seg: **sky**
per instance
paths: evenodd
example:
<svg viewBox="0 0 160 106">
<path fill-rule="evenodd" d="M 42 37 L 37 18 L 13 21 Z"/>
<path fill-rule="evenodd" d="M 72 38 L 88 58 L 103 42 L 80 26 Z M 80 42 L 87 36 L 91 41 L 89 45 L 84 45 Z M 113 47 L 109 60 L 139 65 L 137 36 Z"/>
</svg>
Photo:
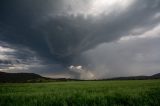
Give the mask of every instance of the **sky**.
<svg viewBox="0 0 160 106">
<path fill-rule="evenodd" d="M 160 41 L 160 0 L 12 0 L 1 0 L 0 3 L 0 71 L 13 73 L 18 72 L 36 73 L 46 77 L 59 78 L 93 79 L 98 79 L 116 77 L 125 76 L 148 75 L 156 74 L 160 72 L 160 47 L 159 49 Z"/>
</svg>

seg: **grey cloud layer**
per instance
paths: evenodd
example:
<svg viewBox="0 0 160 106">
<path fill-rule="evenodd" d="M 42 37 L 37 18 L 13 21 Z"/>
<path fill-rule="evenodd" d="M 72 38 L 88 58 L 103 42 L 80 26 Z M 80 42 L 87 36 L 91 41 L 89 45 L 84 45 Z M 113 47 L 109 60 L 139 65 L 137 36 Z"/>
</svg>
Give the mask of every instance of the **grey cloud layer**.
<svg viewBox="0 0 160 106">
<path fill-rule="evenodd" d="M 41 21 L 42 22 L 38 32 L 42 33 L 46 38 L 47 43 L 52 54 L 57 58 L 63 61 L 64 60 L 68 60 L 70 61 L 75 56 L 80 54 L 85 51 L 94 47 L 101 43 L 106 42 L 110 42 L 114 40 L 116 40 L 125 35 L 127 35 L 133 31 L 135 29 L 141 28 L 146 29 L 154 27 L 160 19 L 153 18 L 154 15 L 158 12 L 159 12 L 159 5 L 158 5 L 154 7 L 151 5 L 155 5 L 153 1 L 151 2 L 147 2 L 147 0 L 145 4 L 145 2 L 137 2 L 129 8 L 124 12 L 120 13 L 118 16 L 114 16 L 114 14 L 108 15 L 110 16 L 102 14 L 101 16 L 94 17 L 90 16 L 89 15 L 87 19 L 84 18 L 82 14 L 75 17 L 73 13 L 73 15 L 69 15 L 63 14 L 58 15 L 52 14 L 54 15 L 47 18 L 49 19 L 45 19 L 45 22 Z M 141 6 L 142 4 L 147 6 L 142 8 Z M 138 32 L 141 33 L 143 32 Z"/>
<path fill-rule="evenodd" d="M 0 40 L 16 45 L 19 45 L 30 48 L 32 50 L 38 53 L 38 55 L 46 58 L 51 61 L 55 61 L 67 66 L 71 64 L 76 64 L 74 60 L 84 52 L 89 50 L 105 42 L 111 42 L 117 40 L 122 37 L 132 34 L 140 34 L 144 32 L 149 29 L 153 28 L 159 23 L 160 19 L 156 17 L 160 10 L 160 0 L 135 0 L 132 5 L 128 7 L 123 11 L 118 11 L 108 14 L 102 13 L 97 16 L 93 16 L 90 14 L 86 17 L 85 9 L 91 2 L 83 0 L 82 1 L 64 0 L 33 0 L 16 0 L 11 2 L 7 0 L 2 0 L 0 6 L 0 26 Z M 75 9 L 77 11 L 72 11 Z"/>
<path fill-rule="evenodd" d="M 159 55 L 160 57 L 160 52 L 159 45 L 160 39 L 159 37 L 151 38 L 150 37 L 148 38 L 134 39 L 126 41 L 109 43 L 100 45 L 100 46 L 95 49 L 88 51 L 84 54 L 87 58 L 89 60 L 89 66 L 87 67 L 91 67 L 94 71 L 98 78 L 115 77 L 120 76 L 124 76 L 143 75 L 151 75 L 155 73 L 159 73 L 160 71 L 159 64 L 160 66 L 160 60 Z"/>
</svg>

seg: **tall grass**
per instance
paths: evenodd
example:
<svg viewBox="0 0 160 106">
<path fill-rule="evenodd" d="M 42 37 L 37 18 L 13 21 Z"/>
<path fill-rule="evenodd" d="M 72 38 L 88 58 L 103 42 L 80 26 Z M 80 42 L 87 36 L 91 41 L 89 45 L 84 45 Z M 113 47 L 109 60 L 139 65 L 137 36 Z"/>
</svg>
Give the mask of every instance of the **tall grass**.
<svg viewBox="0 0 160 106">
<path fill-rule="evenodd" d="M 0 106 L 127 106 L 160 106 L 160 80 L 139 80 L 141 81 L 135 80 L 137 81 L 82 81 L 64 82 L 42 83 L 37 83 L 31 84 L 33 83 L 19 84 L 0 84 Z"/>
</svg>

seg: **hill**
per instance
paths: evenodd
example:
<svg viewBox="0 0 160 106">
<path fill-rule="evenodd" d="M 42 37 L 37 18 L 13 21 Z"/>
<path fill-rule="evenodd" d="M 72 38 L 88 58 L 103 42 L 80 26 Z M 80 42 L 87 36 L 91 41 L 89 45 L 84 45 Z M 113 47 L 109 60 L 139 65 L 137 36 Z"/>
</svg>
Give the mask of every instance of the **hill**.
<svg viewBox="0 0 160 106">
<path fill-rule="evenodd" d="M 34 83 L 39 82 L 46 82 L 61 81 L 81 81 L 77 79 L 71 79 L 61 78 L 57 78 L 55 79 L 51 78 L 43 77 L 37 74 L 33 73 L 10 73 L 0 72 L 0 83 L 25 83 L 30 82 Z M 155 74 L 151 76 L 137 76 L 123 77 L 119 77 L 107 79 L 99 79 L 102 80 L 143 80 L 156 79 L 160 79 L 160 73 L 156 74 Z"/>
<path fill-rule="evenodd" d="M 10 83 L 15 82 L 19 83 L 20 82 L 40 82 L 45 80 L 49 80 L 49 78 L 46 78 L 41 76 L 37 74 L 31 73 L 10 73 L 0 72 L 0 82 L 5 82 Z"/>
<path fill-rule="evenodd" d="M 135 76 L 123 77 L 119 77 L 107 79 L 105 80 L 143 80 L 156 79 L 160 79 L 160 73 L 156 74 L 155 74 L 151 76 Z"/>
<path fill-rule="evenodd" d="M 152 77 L 160 77 L 160 73 L 152 75 Z"/>
<path fill-rule="evenodd" d="M 61 81 L 72 81 L 77 79 L 58 78 L 54 79 L 55 78 L 50 78 L 44 77 L 34 73 L 10 73 L 0 72 L 0 83 L 25 83 L 29 82 L 33 83 L 40 82 L 46 82 Z"/>
</svg>

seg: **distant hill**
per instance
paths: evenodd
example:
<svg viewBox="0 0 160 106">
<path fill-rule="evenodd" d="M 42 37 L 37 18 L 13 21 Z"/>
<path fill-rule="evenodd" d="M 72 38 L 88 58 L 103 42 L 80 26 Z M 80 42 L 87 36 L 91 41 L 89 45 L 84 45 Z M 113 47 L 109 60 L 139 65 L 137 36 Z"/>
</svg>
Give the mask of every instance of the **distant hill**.
<svg viewBox="0 0 160 106">
<path fill-rule="evenodd" d="M 160 73 L 152 75 L 152 77 L 160 77 Z"/>
<path fill-rule="evenodd" d="M 160 79 L 160 73 L 156 74 L 155 74 L 151 76 L 135 76 L 123 77 L 119 77 L 107 79 L 103 79 L 106 80 L 143 80 L 156 79 Z"/>
<path fill-rule="evenodd" d="M 58 78 L 54 79 L 40 76 L 40 75 L 32 73 L 10 73 L 0 72 L 0 83 L 28 83 L 26 82 L 30 83 L 29 82 L 33 83 L 40 82 L 46 82 L 61 81 L 79 81 L 81 80 L 74 79 Z M 119 77 L 107 79 L 99 79 L 102 80 L 143 80 L 156 79 L 160 79 L 160 73 L 156 74 L 155 74 L 151 76 L 139 76 L 123 77 Z"/>
<path fill-rule="evenodd" d="M 51 78 L 43 77 L 37 74 L 31 73 L 10 73 L 0 72 L 0 83 L 25 83 L 29 82 L 33 83 L 40 82 L 45 82 L 60 81 L 65 81 L 76 80 L 74 79 L 59 78 L 53 79 Z"/>
<path fill-rule="evenodd" d="M 0 72 L 0 82 L 5 82 L 10 83 L 15 82 L 19 83 L 20 82 L 40 82 L 45 80 L 49 80 L 49 78 L 46 78 L 41 76 L 37 74 L 31 73 L 10 73 Z"/>
<path fill-rule="evenodd" d="M 2 74 L 5 74 L 5 72 L 0 72 L 0 76 Z"/>
</svg>

